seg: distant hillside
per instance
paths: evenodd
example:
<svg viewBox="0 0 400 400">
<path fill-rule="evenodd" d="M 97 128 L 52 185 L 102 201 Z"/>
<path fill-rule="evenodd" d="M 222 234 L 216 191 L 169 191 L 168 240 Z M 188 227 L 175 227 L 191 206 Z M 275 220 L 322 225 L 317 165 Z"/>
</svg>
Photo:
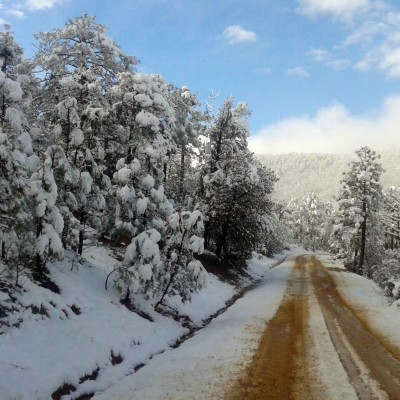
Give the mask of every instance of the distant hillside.
<svg viewBox="0 0 400 400">
<path fill-rule="evenodd" d="M 261 162 L 275 171 L 281 180 L 276 185 L 274 197 L 278 200 L 286 201 L 293 197 L 302 196 L 309 192 L 313 191 L 320 196 L 328 199 L 337 194 L 342 173 L 348 169 L 348 163 L 356 158 L 354 154 L 320 154 L 293 153 L 289 154 L 272 155 L 266 154 L 257 156 Z M 391 149 L 386 151 L 378 152 L 382 155 L 381 162 L 386 171 L 382 177 L 382 183 L 384 187 L 395 185 L 400 186 L 400 149 Z"/>
</svg>

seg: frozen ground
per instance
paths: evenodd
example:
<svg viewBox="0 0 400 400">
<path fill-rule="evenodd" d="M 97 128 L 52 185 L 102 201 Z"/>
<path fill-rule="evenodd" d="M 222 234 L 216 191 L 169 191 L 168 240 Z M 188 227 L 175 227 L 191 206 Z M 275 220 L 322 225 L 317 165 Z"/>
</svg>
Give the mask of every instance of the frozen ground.
<svg viewBox="0 0 400 400">
<path fill-rule="evenodd" d="M 400 328 L 398 310 L 388 306 L 382 292 L 369 280 L 347 272 L 327 254 L 319 254 L 318 258 L 328 267 L 329 273 L 316 262 L 314 255 L 299 258 L 294 269 L 296 255 L 306 253 L 299 248 L 283 263 L 266 274 L 257 288 L 248 293 L 227 311 L 175 350 L 166 352 L 153 358 L 144 368 L 94 397 L 97 400 L 128 400 L 135 399 L 158 400 L 214 399 L 239 398 L 260 399 L 267 393 L 283 399 L 286 393 L 296 394 L 294 398 L 337 399 L 387 399 L 398 392 L 398 385 L 387 379 L 385 370 L 392 370 L 394 380 L 398 374 L 398 361 L 392 360 L 381 348 L 379 336 L 370 333 L 362 321 L 370 323 L 379 328 L 383 337 L 397 336 Z M 352 314 L 350 307 L 361 308 L 367 319 Z M 345 305 L 335 290 L 339 290 L 349 304 Z M 334 286 L 331 276 L 336 278 L 338 289 Z M 290 378 L 282 380 L 282 375 Z"/>
<path fill-rule="evenodd" d="M 119 301 L 119 294 L 111 284 L 106 292 L 104 288 L 105 278 L 118 262 L 114 254 L 103 247 L 94 247 L 85 252 L 85 257 L 90 263 L 78 264 L 71 270 L 72 257 L 52 268 L 52 278 L 61 289 L 62 295 L 56 294 L 25 279 L 23 296 L 18 296 L 19 309 L 9 318 L 14 327 L 2 327 L 0 338 L 0 400 L 49 400 L 54 391 L 65 383 L 71 385 L 71 393 L 62 399 L 74 399 L 85 393 L 91 393 L 107 389 L 133 372 L 136 367 L 147 363 L 154 355 L 169 349 L 181 337 L 189 331 L 179 323 L 152 311 L 150 307 L 146 310 L 155 321 L 151 322 L 124 308 Z M 183 304 L 178 298 L 169 299 L 169 304 L 190 318 L 195 326 L 201 326 L 203 321 L 222 307 L 238 291 L 235 287 L 209 274 L 207 288 L 193 296 L 192 303 Z M 256 259 L 250 262 L 249 269 L 254 278 L 261 278 L 278 259 Z M 227 326 L 227 339 L 231 335 L 229 327 L 230 320 L 228 316 L 218 323 Z M 212 341 L 210 345 L 203 342 L 203 349 L 216 348 Z M 7 303 L 8 295 L 1 293 L 0 301 Z M 271 308 L 265 307 L 265 312 L 273 312 L 273 302 Z"/>
<path fill-rule="evenodd" d="M 177 349 L 167 352 L 152 359 L 148 365 L 133 375 L 126 378 L 109 390 L 94 397 L 97 400 L 125 400 L 138 399 L 155 400 L 220 399 L 224 398 L 224 391 L 227 383 L 235 379 L 237 375 L 243 368 L 257 347 L 260 334 L 264 329 L 266 321 L 272 318 L 281 301 L 285 290 L 287 277 L 295 263 L 292 255 L 280 266 L 269 271 L 264 277 L 260 285 L 240 299 L 229 309 Z M 258 263 L 257 268 L 263 265 Z"/>
<path fill-rule="evenodd" d="M 400 347 L 400 308 L 397 302 L 391 303 L 385 295 L 384 291 L 373 281 L 352 273 L 348 273 L 332 272 L 338 287 L 340 293 L 348 303 L 352 305 L 355 311 L 365 316 L 374 331 L 384 336 L 395 346 Z"/>
</svg>

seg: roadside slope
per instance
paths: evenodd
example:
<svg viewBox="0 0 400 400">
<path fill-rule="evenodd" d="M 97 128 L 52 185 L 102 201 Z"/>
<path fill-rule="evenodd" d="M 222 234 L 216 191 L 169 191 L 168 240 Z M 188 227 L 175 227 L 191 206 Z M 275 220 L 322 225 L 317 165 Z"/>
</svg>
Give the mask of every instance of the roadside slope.
<svg viewBox="0 0 400 400">
<path fill-rule="evenodd" d="M 166 352 L 154 358 L 143 368 L 133 375 L 128 377 L 110 389 L 94 397 L 97 400 L 127 400 L 144 398 L 148 400 L 168 399 L 179 400 L 194 400 L 221 399 L 225 398 L 226 385 L 230 385 L 250 361 L 251 355 L 257 348 L 259 338 L 265 327 L 265 323 L 272 318 L 280 304 L 285 291 L 287 278 L 293 267 L 294 261 L 293 257 L 268 272 L 260 285 L 240 299 L 229 309 L 177 349 Z"/>
</svg>

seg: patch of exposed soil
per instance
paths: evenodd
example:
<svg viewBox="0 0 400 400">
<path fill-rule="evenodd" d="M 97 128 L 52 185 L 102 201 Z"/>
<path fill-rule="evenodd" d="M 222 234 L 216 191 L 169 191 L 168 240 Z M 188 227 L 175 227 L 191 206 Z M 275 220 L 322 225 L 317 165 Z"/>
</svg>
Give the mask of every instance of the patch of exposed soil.
<svg viewBox="0 0 400 400">
<path fill-rule="evenodd" d="M 306 294 L 304 287 L 305 283 L 304 272 L 298 264 L 288 279 L 287 293 L 277 312 L 268 325 L 261 338 L 259 347 L 246 371 L 230 391 L 228 398 L 233 400 L 252 399 L 267 399 L 271 400 L 282 399 L 286 400 L 300 398 L 295 394 L 299 392 L 298 384 L 302 370 L 304 366 L 306 344 L 307 316 L 308 312 Z M 301 386 L 307 391 L 305 381 Z"/>
</svg>

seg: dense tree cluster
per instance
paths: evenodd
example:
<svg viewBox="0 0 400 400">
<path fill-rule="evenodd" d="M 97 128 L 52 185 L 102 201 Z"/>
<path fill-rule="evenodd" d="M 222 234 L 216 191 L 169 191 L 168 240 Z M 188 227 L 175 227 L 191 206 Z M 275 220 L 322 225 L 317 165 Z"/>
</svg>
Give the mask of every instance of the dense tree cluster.
<svg viewBox="0 0 400 400">
<path fill-rule="evenodd" d="M 186 87 L 176 88 L 159 75 L 138 73 L 136 69 L 137 59 L 125 54 L 115 42 L 106 35 L 106 29 L 93 18 L 85 15 L 67 23 L 63 28 L 37 34 L 37 54 L 33 60 L 25 60 L 8 27 L 0 35 L 0 225 L 1 259 L 9 278 L 17 282 L 22 271 L 41 280 L 48 271 L 52 260 L 62 258 L 66 248 L 81 255 L 86 243 L 101 240 L 126 248 L 123 265 L 114 272 L 115 282 L 126 300 L 139 293 L 158 305 L 168 293 L 175 293 L 188 300 L 192 292 L 201 288 L 205 281 L 205 270 L 196 257 L 205 248 L 221 256 L 233 256 L 238 259 L 247 257 L 254 250 L 272 252 L 280 246 L 280 239 L 275 228 L 277 219 L 270 196 L 276 180 L 274 173 L 260 164 L 247 147 L 249 111 L 244 103 L 234 105 L 230 98 L 215 116 L 203 111 L 199 99 Z"/>
<path fill-rule="evenodd" d="M 293 198 L 288 204 L 283 211 L 283 217 L 290 231 L 291 238 L 295 243 L 299 243 L 307 249 L 312 250 L 329 250 L 329 240 L 332 228 L 332 220 L 333 206 L 332 202 L 323 200 L 313 192 L 305 196 L 298 198 Z"/>
</svg>

